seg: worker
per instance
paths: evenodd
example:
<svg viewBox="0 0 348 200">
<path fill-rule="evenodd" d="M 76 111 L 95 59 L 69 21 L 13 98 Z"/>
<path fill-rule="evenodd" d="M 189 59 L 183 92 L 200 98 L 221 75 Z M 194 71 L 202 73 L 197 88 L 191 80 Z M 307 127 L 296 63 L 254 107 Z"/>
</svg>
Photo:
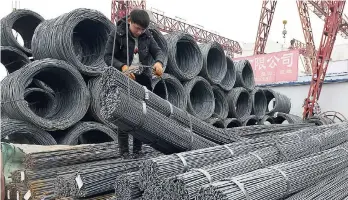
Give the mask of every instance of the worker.
<svg viewBox="0 0 348 200">
<path fill-rule="evenodd" d="M 112 66 L 121 71 L 124 72 L 131 68 L 127 64 L 135 66 L 143 65 L 148 66 L 152 64 L 148 62 L 151 55 L 155 62 L 152 68 L 146 68 L 142 74 L 138 74 L 130 73 L 129 76 L 132 79 L 145 86 L 150 90 L 152 90 L 151 84 L 152 72 L 157 76 L 161 76 L 163 73 L 163 64 L 164 56 L 163 52 L 159 47 L 157 43 L 154 39 L 151 32 L 147 29 L 149 25 L 150 21 L 148 13 L 145 10 L 137 9 L 133 9 L 126 20 L 126 16 L 117 22 L 116 40 L 114 37 L 116 32 L 112 31 L 110 34 L 106 46 L 104 59 L 108 66 Z M 126 31 L 128 31 L 128 50 L 129 62 L 127 62 L 127 36 Z"/>
</svg>

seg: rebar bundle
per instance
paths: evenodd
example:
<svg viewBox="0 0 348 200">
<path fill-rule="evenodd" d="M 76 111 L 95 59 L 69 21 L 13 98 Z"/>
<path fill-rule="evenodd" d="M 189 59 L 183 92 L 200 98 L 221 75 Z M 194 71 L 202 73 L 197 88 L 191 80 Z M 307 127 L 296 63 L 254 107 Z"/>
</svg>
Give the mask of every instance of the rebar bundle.
<svg viewBox="0 0 348 200">
<path fill-rule="evenodd" d="M 224 77 L 220 83 L 219 84 L 220 87 L 225 91 L 230 91 L 233 87 L 235 85 L 236 77 L 236 71 L 234 63 L 229 57 L 226 57 L 227 69 L 226 73 Z"/>
<path fill-rule="evenodd" d="M 17 9 L 12 12 L 0 20 L 1 26 L 1 46 L 11 46 L 16 48 L 20 50 L 29 56 L 30 56 L 32 52 L 32 48 L 31 44 L 33 35 L 35 30 L 40 23 L 44 21 L 44 18 L 37 13 L 30 10 L 21 9 Z M 17 34 L 13 34 L 13 29 L 22 37 L 24 44 L 23 46 L 20 44 L 15 36 Z"/>
<path fill-rule="evenodd" d="M 225 94 L 218 86 L 215 85 L 213 86 L 212 87 L 215 100 L 215 108 L 214 110 L 213 117 L 216 117 L 222 119 L 226 119 L 228 115 L 229 109 L 228 101 L 227 100 Z"/>
<path fill-rule="evenodd" d="M 229 113 L 228 117 L 238 118 L 239 119 L 243 121 L 247 117 L 251 114 L 252 108 L 252 99 L 249 93 L 246 89 L 241 87 L 236 87 L 238 88 L 234 88 L 227 94 L 227 98 L 229 106 Z"/>
<path fill-rule="evenodd" d="M 164 54 L 163 67 L 163 71 L 167 70 L 166 69 L 167 64 L 168 60 L 168 47 L 167 42 L 163 35 L 156 25 L 150 23 L 148 30 L 151 32 L 154 39 L 163 53 Z M 155 59 L 154 61 L 151 55 L 149 58 L 150 59 L 149 64 L 153 65 L 155 63 Z"/>
<path fill-rule="evenodd" d="M 167 42 L 168 48 L 168 65 L 166 69 L 166 72 L 173 75 L 181 81 L 185 81 L 189 80 L 193 78 L 199 74 L 202 68 L 203 64 L 203 57 L 199 47 L 194 39 L 191 35 L 185 33 L 179 32 L 173 32 L 164 36 Z"/>
<path fill-rule="evenodd" d="M 251 114 L 255 115 L 256 117 L 260 119 L 265 115 L 267 108 L 267 100 L 265 95 L 262 89 L 258 88 L 255 88 L 255 89 L 251 91 L 252 105 L 252 110 Z"/>
<path fill-rule="evenodd" d="M 204 43 L 199 45 L 201 51 L 203 56 L 203 66 L 201 72 L 198 74 L 203 77 L 207 80 L 212 84 L 220 84 L 224 77 L 225 77 L 227 69 L 226 57 L 224 51 L 222 47 L 219 43 L 215 42 L 212 42 L 208 43 Z"/>
<path fill-rule="evenodd" d="M 67 61 L 77 68 L 80 72 L 86 75 L 95 76 L 104 72 L 105 69 L 109 67 L 104 63 L 104 51 L 109 34 L 114 28 L 114 27 L 110 20 L 97 10 L 79 8 L 53 19 L 44 21 L 36 28 L 32 41 L 32 48 L 34 59 L 53 58 Z"/>
<path fill-rule="evenodd" d="M 242 122 L 239 120 L 235 118 L 228 118 L 224 120 L 225 128 L 229 128 L 240 127 L 242 126 Z"/>
<path fill-rule="evenodd" d="M 115 194 L 119 200 L 131 200 L 136 199 L 141 197 L 143 193 L 144 192 L 140 190 L 139 185 L 139 172 L 137 171 L 138 172 L 133 172 L 121 175 L 118 177 L 117 177 L 115 185 Z"/>
<path fill-rule="evenodd" d="M 178 108 L 185 110 L 187 105 L 187 96 L 184 90 L 184 88 L 180 81 L 172 75 L 164 73 L 161 77 L 162 78 L 157 78 L 153 79 L 152 84 L 153 92 L 157 95 L 167 100 L 173 105 Z"/>
<path fill-rule="evenodd" d="M 258 117 L 254 115 L 249 115 L 251 116 L 246 117 L 244 120 L 242 125 L 244 126 L 248 126 L 257 125 L 259 120 L 258 120 L 259 118 Z"/>
<path fill-rule="evenodd" d="M 290 123 L 288 124 L 304 123 L 301 117 L 295 115 L 283 113 L 278 112 L 274 114 L 274 123 L 277 124 Z"/>
<path fill-rule="evenodd" d="M 13 119 L 9 119 L 5 118 L 7 119 L 1 119 L 1 139 L 3 142 L 18 143 L 24 143 L 42 145 L 53 145 L 57 144 L 54 138 L 47 132 L 36 127 L 29 123 L 18 120 Z"/>
<path fill-rule="evenodd" d="M 118 199 L 114 196 L 114 193 L 107 193 L 109 194 L 94 195 L 90 197 L 84 198 L 77 198 L 69 197 L 57 198 L 57 200 L 114 200 Z"/>
<path fill-rule="evenodd" d="M 0 46 L 1 59 L 1 63 L 3 64 L 9 74 L 21 68 L 30 62 L 28 56 L 18 49 L 14 47 L 8 46 Z"/>
<path fill-rule="evenodd" d="M 44 59 L 31 62 L 23 68 L 12 73 L 5 77 L 1 85 L 1 108 L 6 115 L 10 118 L 26 121 L 31 123 L 43 129 L 52 131 L 57 130 L 63 130 L 73 125 L 84 117 L 87 111 L 90 103 L 90 94 L 81 74 L 69 64 L 63 61 L 52 59 Z M 31 109 L 27 104 L 33 103 L 23 100 L 26 89 L 31 85 L 33 79 L 37 79 L 45 83 L 55 92 L 54 94 L 58 104 L 57 109 L 46 118 L 40 116 Z"/>
<path fill-rule="evenodd" d="M 250 62 L 247 60 L 242 60 L 234 62 L 234 63 L 236 70 L 236 78 L 235 87 L 243 87 L 247 89 L 248 90 L 253 90 L 255 86 L 254 76 L 252 68 Z"/>
<path fill-rule="evenodd" d="M 214 117 L 212 118 L 208 118 L 210 119 L 206 120 L 206 122 L 214 126 L 214 127 L 221 128 L 225 128 L 225 125 L 223 120 L 219 118 Z"/>
<path fill-rule="evenodd" d="M 264 92 L 267 100 L 267 107 L 266 114 L 271 115 L 275 113 L 276 112 L 289 113 L 291 109 L 291 102 L 289 98 L 288 97 L 269 88 L 263 89 Z M 274 101 L 275 102 L 274 105 L 270 111 L 268 106 L 269 104 Z"/>
</svg>

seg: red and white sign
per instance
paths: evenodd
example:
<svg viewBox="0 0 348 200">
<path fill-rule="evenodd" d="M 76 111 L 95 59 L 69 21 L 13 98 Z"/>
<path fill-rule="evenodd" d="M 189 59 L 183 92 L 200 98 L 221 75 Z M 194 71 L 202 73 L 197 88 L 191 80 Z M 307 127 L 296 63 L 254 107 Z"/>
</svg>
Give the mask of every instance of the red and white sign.
<svg viewBox="0 0 348 200">
<path fill-rule="evenodd" d="M 296 81 L 298 77 L 298 70 L 299 50 L 291 50 L 289 51 L 285 51 L 266 54 L 262 54 L 253 56 L 234 58 L 233 61 L 244 60 L 249 60 L 254 72 L 255 82 L 257 84 L 266 84 L 279 82 Z"/>
</svg>

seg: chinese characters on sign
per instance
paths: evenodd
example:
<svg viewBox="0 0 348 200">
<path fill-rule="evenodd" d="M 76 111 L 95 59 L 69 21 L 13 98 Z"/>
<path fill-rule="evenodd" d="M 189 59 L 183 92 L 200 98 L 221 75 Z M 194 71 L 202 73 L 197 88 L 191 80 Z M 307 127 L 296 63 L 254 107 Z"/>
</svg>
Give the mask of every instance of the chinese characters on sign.
<svg viewBox="0 0 348 200">
<path fill-rule="evenodd" d="M 257 84 L 266 84 L 279 82 L 290 81 L 296 81 L 298 76 L 298 68 L 299 50 L 291 50 L 289 51 L 285 51 L 267 54 L 263 54 L 254 56 L 235 58 L 232 60 L 236 61 L 241 60 L 248 60 L 252 66 L 254 72 L 255 82 Z"/>
</svg>

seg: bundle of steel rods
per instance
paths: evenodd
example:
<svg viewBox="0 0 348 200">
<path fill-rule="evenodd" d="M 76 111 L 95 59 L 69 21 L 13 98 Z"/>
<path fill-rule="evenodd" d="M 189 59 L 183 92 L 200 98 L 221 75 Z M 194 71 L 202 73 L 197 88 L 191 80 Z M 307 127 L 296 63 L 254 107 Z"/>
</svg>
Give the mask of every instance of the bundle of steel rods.
<svg viewBox="0 0 348 200">
<path fill-rule="evenodd" d="M 122 176 L 117 177 L 115 184 L 115 194 L 119 200 L 132 200 L 141 197 L 143 193 L 144 192 L 140 190 L 139 185 L 139 172 L 137 171 L 138 172 L 133 172 L 121 175 Z"/>
</svg>

